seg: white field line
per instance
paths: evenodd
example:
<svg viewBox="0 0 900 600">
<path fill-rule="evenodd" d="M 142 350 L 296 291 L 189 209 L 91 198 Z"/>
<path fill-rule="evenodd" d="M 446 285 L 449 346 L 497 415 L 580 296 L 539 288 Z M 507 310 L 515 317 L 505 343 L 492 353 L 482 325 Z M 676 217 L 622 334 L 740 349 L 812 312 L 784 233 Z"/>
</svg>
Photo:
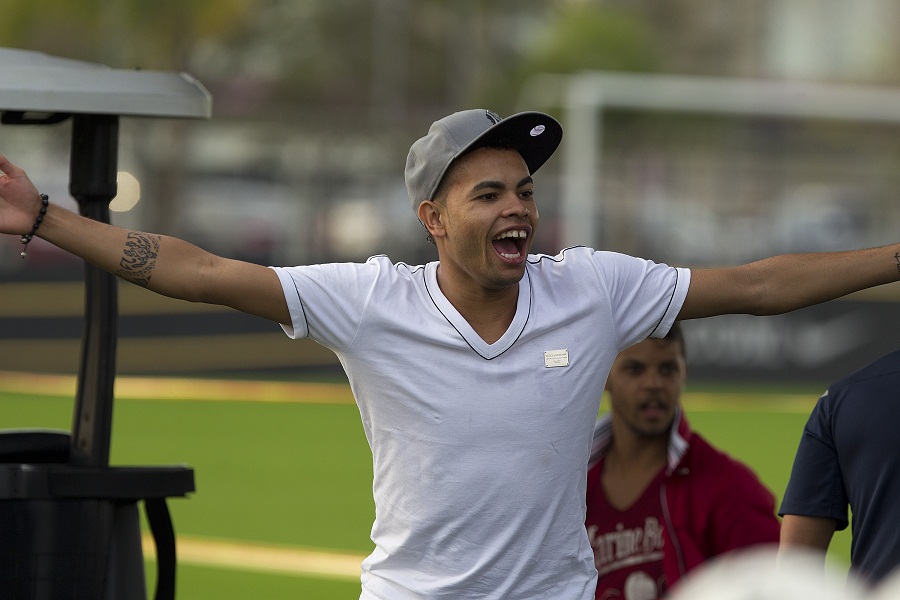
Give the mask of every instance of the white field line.
<svg viewBox="0 0 900 600">
<path fill-rule="evenodd" d="M 359 580 L 361 572 L 361 563 L 365 555 L 286 546 L 266 545 L 259 543 L 184 536 L 176 536 L 177 563 L 258 572 L 266 572 L 350 580 Z M 155 561 L 155 550 L 152 539 L 148 534 L 143 537 L 144 557 Z"/>
</svg>

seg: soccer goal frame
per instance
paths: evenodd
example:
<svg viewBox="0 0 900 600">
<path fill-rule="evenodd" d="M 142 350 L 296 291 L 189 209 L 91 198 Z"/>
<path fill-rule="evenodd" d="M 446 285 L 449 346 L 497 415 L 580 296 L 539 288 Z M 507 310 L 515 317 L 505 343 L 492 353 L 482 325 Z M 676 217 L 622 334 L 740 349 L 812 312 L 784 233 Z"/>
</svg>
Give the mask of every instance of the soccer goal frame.
<svg viewBox="0 0 900 600">
<path fill-rule="evenodd" d="M 601 247 L 599 222 L 603 206 L 601 177 L 604 112 L 610 109 L 784 118 L 803 120 L 820 119 L 900 124 L 900 89 L 891 87 L 782 80 L 726 78 L 659 74 L 643 74 L 587 71 L 566 75 L 542 74 L 530 79 L 519 96 L 522 104 L 559 107 L 565 131 L 561 149 L 560 240 L 562 247 L 581 245 Z"/>
</svg>

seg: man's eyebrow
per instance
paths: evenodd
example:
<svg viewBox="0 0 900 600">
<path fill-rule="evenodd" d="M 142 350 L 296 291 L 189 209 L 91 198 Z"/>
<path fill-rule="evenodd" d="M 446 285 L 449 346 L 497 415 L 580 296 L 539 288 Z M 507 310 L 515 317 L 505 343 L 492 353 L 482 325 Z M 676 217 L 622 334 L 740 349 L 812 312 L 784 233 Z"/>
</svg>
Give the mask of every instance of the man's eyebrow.
<svg viewBox="0 0 900 600">
<path fill-rule="evenodd" d="M 506 187 L 504 183 L 500 181 L 488 180 L 480 182 L 474 186 L 471 191 L 474 192 L 486 189 L 505 189 Z M 533 178 L 529 175 L 520 180 L 516 185 L 517 189 L 529 184 L 533 184 Z"/>
<path fill-rule="evenodd" d="M 486 180 L 480 182 L 474 186 L 471 191 L 474 192 L 486 189 L 505 189 L 505 184 L 500 181 Z"/>
</svg>

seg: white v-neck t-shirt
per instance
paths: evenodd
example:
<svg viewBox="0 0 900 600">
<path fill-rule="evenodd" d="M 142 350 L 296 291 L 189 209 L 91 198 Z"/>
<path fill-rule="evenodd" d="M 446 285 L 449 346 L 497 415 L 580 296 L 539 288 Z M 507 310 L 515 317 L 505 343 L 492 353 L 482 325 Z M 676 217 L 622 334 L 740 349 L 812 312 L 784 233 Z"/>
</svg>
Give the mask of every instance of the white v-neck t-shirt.
<svg viewBox="0 0 900 600">
<path fill-rule="evenodd" d="M 291 338 L 309 337 L 335 352 L 348 375 L 373 457 L 375 518 L 371 534 L 376 549 L 362 562 L 362 599 L 593 599 L 597 580 L 584 524 L 586 472 L 595 419 L 607 374 L 618 352 L 649 336 L 664 337 L 677 316 L 689 287 L 690 271 L 614 253 L 576 247 L 554 256 L 530 254 L 520 286 L 516 315 L 506 333 L 492 345 L 483 341 L 442 294 L 436 280 L 437 262 L 415 267 L 377 255 L 366 262 L 277 268 L 293 322 L 282 327 Z"/>
</svg>

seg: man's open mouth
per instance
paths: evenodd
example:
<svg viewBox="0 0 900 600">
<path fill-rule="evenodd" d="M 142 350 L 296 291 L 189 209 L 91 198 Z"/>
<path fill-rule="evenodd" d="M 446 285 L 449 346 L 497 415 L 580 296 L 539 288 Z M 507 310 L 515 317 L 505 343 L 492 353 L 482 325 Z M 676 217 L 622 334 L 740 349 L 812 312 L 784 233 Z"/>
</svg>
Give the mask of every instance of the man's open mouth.
<svg viewBox="0 0 900 600">
<path fill-rule="evenodd" d="M 506 231 L 495 237 L 492 241 L 493 246 L 496 252 L 502 257 L 508 259 L 515 259 L 519 258 L 523 255 L 528 234 L 524 229 Z"/>
</svg>

